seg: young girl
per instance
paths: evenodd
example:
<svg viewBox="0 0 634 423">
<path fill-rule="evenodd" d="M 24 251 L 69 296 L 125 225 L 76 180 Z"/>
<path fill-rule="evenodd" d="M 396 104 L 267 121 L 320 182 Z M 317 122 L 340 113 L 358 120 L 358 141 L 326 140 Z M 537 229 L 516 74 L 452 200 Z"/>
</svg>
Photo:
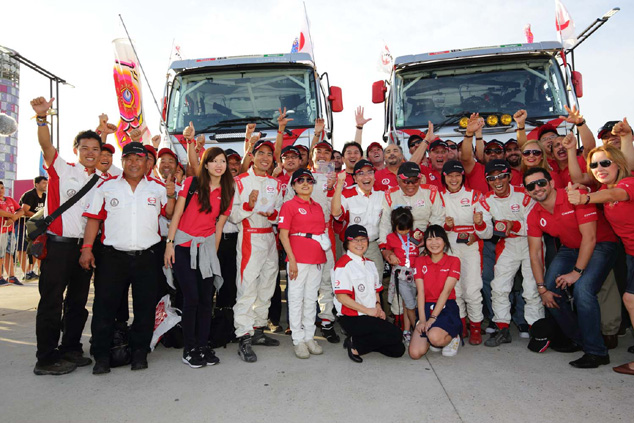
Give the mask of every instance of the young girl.
<svg viewBox="0 0 634 423">
<path fill-rule="evenodd" d="M 214 278 L 221 278 L 220 266 L 217 257 L 217 251 L 222 235 L 223 228 L 231 209 L 234 192 L 234 182 L 231 173 L 227 171 L 226 156 L 222 148 L 212 147 L 203 154 L 196 178 L 197 186 L 186 208 L 186 200 L 194 178 L 187 178 L 177 201 L 167 237 L 164 261 L 167 268 L 173 266 L 183 294 L 182 326 L 185 344 L 182 361 L 194 369 L 207 365 L 213 365 L 220 362 L 208 343 L 212 313 L 212 301 L 214 286 Z M 233 281 L 224 281 L 224 283 L 233 283 Z"/>
<path fill-rule="evenodd" d="M 462 326 L 454 288 L 460 276 L 460 259 L 446 254 L 450 246 L 445 230 L 437 225 L 430 225 L 425 233 L 424 256 L 417 258 L 415 266 L 415 280 L 418 293 L 417 297 L 420 319 L 416 325 L 409 348 L 410 357 L 417 360 L 424 355 L 430 347 L 441 348 L 444 356 L 453 356 L 457 354 Z"/>
<path fill-rule="evenodd" d="M 397 324 L 403 318 L 403 336 L 405 343 L 409 344 L 411 337 L 410 327 L 412 323 L 416 321 L 416 286 L 414 280 L 414 263 L 419 254 L 418 248 L 419 242 L 413 236 L 413 217 L 411 211 L 403 206 L 393 210 L 391 215 L 392 233 L 387 235 L 385 249 L 393 252 L 400 263 L 396 266 L 392 266 L 392 271 L 388 293 L 388 303 L 397 305 L 393 310 Z M 404 304 L 405 312 L 405 320 L 404 318 L 402 304 Z"/>
</svg>

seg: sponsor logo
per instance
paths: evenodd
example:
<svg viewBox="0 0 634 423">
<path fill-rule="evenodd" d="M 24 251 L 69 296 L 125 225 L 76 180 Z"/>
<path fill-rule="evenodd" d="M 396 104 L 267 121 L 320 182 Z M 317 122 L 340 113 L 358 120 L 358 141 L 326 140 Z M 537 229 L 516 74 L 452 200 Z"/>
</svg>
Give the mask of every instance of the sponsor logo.
<svg viewBox="0 0 634 423">
<path fill-rule="evenodd" d="M 360 223 L 361 222 L 361 218 L 358 216 L 357 215 L 354 219 L 355 224 L 356 223 Z"/>
<path fill-rule="evenodd" d="M 572 211 L 564 212 L 563 211 L 562 216 L 574 213 L 574 210 L 570 210 Z"/>
<path fill-rule="evenodd" d="M 415 203 L 416 208 L 417 207 L 421 207 L 425 205 L 425 203 L 424 199 L 421 199 L 419 200 Z"/>
<path fill-rule="evenodd" d="M 280 216 L 279 219 L 279 223 L 283 223 L 284 219 L 284 216 Z"/>
<path fill-rule="evenodd" d="M 114 207 L 118 206 L 119 202 L 119 200 L 115 198 L 113 198 L 112 200 L 111 198 L 110 204 L 113 208 Z"/>
<path fill-rule="evenodd" d="M 545 218 L 541 218 L 540 220 L 540 224 L 542 227 L 546 227 L 547 223 L 546 219 Z"/>
<path fill-rule="evenodd" d="M 266 188 L 266 192 L 269 193 L 274 193 L 275 191 L 275 187 L 273 186 L 267 185 Z"/>
<path fill-rule="evenodd" d="M 305 209 L 301 208 L 299 208 L 298 211 L 300 214 L 305 215 L 307 214 L 307 211 Z"/>
<path fill-rule="evenodd" d="M 598 214 L 595 212 L 590 212 L 592 213 L 588 213 L 583 216 L 585 217 L 592 216 Z"/>
<path fill-rule="evenodd" d="M 424 265 L 421 270 L 422 270 L 423 274 L 426 274 L 428 270 L 426 265 Z"/>
<path fill-rule="evenodd" d="M 281 184 L 281 187 L 282 191 L 286 191 L 287 189 L 287 184 Z"/>
<path fill-rule="evenodd" d="M 520 207 L 519 204 L 512 204 L 510 208 L 512 212 L 518 212 L 520 211 Z"/>
<path fill-rule="evenodd" d="M 335 283 L 335 288 L 340 287 L 341 283 L 340 280 L 336 280 Z"/>
<path fill-rule="evenodd" d="M 366 288 L 365 289 L 365 285 L 361 284 L 359 284 L 358 287 L 359 292 L 364 292 Z"/>
<path fill-rule="evenodd" d="M 470 200 L 467 198 L 462 198 L 460 201 L 461 204 L 465 206 L 469 206 L 470 204 Z"/>
<path fill-rule="evenodd" d="M 385 178 L 381 181 L 383 185 L 389 185 L 390 181 L 388 178 Z"/>
<path fill-rule="evenodd" d="M 74 189 L 68 189 L 66 193 L 68 197 L 71 197 L 75 195 L 76 194 L 76 190 Z"/>
<path fill-rule="evenodd" d="M 146 200 L 148 201 L 148 205 L 155 205 L 157 201 L 155 197 L 150 197 Z"/>
<path fill-rule="evenodd" d="M 432 181 L 436 179 L 435 175 L 431 174 L 430 175 L 430 180 L 432 180 Z"/>
</svg>

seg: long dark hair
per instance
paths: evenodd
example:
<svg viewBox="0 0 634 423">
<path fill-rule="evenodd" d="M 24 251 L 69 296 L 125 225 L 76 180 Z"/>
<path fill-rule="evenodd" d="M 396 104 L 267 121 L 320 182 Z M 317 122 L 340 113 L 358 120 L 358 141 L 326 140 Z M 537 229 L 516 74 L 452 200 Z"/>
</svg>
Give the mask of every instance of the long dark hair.
<svg viewBox="0 0 634 423">
<path fill-rule="evenodd" d="M 228 163 L 227 157 L 223 149 L 216 147 L 211 147 L 205 151 L 201 160 L 197 176 L 198 182 L 197 195 L 201 213 L 211 213 L 210 194 L 209 186 L 211 178 L 207 169 L 206 165 L 220 155 L 222 155 Z M 221 196 L 221 202 L 219 215 L 225 212 L 229 207 L 233 200 L 234 194 L 234 180 L 231 173 L 227 167 L 220 180 Z"/>
<path fill-rule="evenodd" d="M 424 244 L 423 242 L 424 253 L 429 256 L 432 254 L 427 250 L 426 244 L 427 238 L 439 238 L 443 239 L 445 245 L 444 248 L 444 253 L 447 253 L 451 248 L 446 232 L 442 226 L 438 225 L 430 225 L 427 229 L 424 234 Z"/>
</svg>

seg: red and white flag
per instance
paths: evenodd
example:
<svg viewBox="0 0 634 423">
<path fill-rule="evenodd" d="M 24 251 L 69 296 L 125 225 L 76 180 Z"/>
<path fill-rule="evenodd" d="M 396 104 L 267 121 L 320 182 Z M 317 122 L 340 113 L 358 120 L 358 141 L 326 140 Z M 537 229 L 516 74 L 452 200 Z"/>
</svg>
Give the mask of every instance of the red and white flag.
<svg viewBox="0 0 634 423">
<path fill-rule="evenodd" d="M 393 62 L 393 57 L 386 43 L 383 41 L 381 44 L 380 55 L 377 63 L 377 67 L 379 71 L 387 73 L 391 73 L 393 66 L 394 60 Z"/>
<path fill-rule="evenodd" d="M 577 43 L 577 39 L 575 35 L 575 27 L 574 22 L 563 3 L 559 0 L 555 0 L 556 10 L 556 25 L 559 41 L 563 44 L 564 48 L 572 48 Z"/>
<path fill-rule="evenodd" d="M 304 15 L 304 19 L 299 36 L 296 41 L 297 43 L 297 52 L 304 53 L 308 53 L 314 60 L 314 54 L 311 36 L 310 31 L 310 25 L 305 6 L 304 3 L 304 9 L 305 13 Z"/>
</svg>

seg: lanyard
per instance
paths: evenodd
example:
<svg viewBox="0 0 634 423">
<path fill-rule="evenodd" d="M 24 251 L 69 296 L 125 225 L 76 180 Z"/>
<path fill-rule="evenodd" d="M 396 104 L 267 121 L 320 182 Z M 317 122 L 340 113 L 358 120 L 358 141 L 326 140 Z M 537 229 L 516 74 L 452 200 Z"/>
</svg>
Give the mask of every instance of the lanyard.
<svg viewBox="0 0 634 423">
<path fill-rule="evenodd" d="M 402 238 L 400 234 L 398 234 L 399 239 L 401 242 L 403 250 L 404 250 L 406 259 L 405 260 L 405 267 L 410 268 L 410 257 L 409 259 L 410 253 L 410 239 L 409 232 L 406 237 L 407 237 L 407 242 L 405 243 Z"/>
</svg>

